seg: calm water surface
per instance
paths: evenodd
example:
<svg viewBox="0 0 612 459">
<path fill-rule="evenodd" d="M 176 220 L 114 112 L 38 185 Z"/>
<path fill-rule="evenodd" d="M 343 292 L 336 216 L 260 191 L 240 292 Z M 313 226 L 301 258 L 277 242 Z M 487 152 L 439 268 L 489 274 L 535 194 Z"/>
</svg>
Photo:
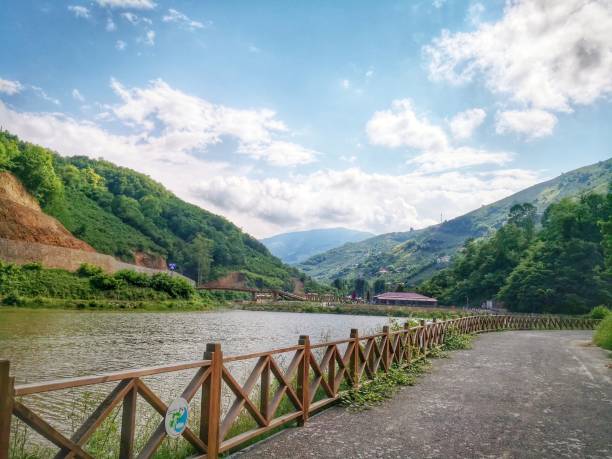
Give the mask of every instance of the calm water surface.
<svg viewBox="0 0 612 459">
<path fill-rule="evenodd" d="M 0 311 L 0 358 L 8 358 L 17 383 L 32 382 L 171 363 L 202 358 L 206 343 L 220 342 L 225 355 L 244 354 L 297 344 L 299 334 L 311 335 L 311 342 L 348 337 L 351 328 L 359 328 L 361 333 L 378 330 L 389 321 L 385 317 L 243 311 L 176 313 L 154 313 L 55 311 L 13 311 Z"/>
<path fill-rule="evenodd" d="M 202 358 L 206 343 L 220 341 L 225 356 L 269 350 L 296 344 L 300 334 L 310 335 L 312 343 L 333 339 L 348 338 L 351 328 L 358 328 L 361 334 L 377 331 L 389 321 L 384 317 L 247 311 L 159 313 L 60 311 L 0 311 L 0 358 L 10 360 L 12 372 L 17 384 L 88 375 Z M 56 417 L 62 406 L 67 410 L 83 390 L 107 394 L 113 386 L 100 385 L 32 396 L 35 408 L 51 417 Z M 165 399 L 170 400 L 179 395 L 194 373 L 194 369 L 185 372 L 149 377 L 145 381 Z M 231 371 L 240 381 L 245 379 L 252 363 L 236 363 Z"/>
</svg>

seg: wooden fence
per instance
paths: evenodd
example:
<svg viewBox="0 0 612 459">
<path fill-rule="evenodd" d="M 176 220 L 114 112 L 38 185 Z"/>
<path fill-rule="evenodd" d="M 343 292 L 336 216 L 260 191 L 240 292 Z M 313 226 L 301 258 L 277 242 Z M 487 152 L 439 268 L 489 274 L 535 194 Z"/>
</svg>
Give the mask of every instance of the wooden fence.
<svg viewBox="0 0 612 459">
<path fill-rule="evenodd" d="M 119 444 L 120 458 L 150 458 L 166 437 L 164 418 L 168 407 L 142 379 L 147 376 L 190 370 L 195 373 L 180 395 L 188 402 L 201 392 L 198 429 L 187 428 L 181 436 L 192 445 L 197 457 L 217 458 L 220 453 L 234 450 L 252 439 L 293 421 L 302 426 L 311 414 L 336 401 L 343 390 L 366 383 L 381 371 L 386 373 L 393 364 L 405 364 L 425 356 L 433 347 L 441 345 L 450 332 L 471 333 L 511 329 L 594 329 L 597 320 L 527 316 L 473 316 L 444 321 L 421 322 L 419 326 L 405 325 L 403 329 L 392 330 L 385 326 L 380 334 L 362 336 L 353 328 L 348 339 L 312 344 L 307 336 L 300 336 L 297 346 L 246 355 L 224 357 L 219 343 L 208 344 L 202 360 L 107 374 L 16 386 L 9 374 L 9 361 L 0 361 L 0 459 L 8 459 L 11 440 L 11 423 L 13 415 L 58 448 L 56 458 L 92 458 L 87 451 L 87 442 L 114 410 L 121 410 Z M 27 396 L 48 392 L 101 384 L 117 382 L 114 388 L 76 431 L 69 438 L 26 405 Z M 143 446 L 135 451 L 136 407 L 139 397 L 160 414 L 160 424 Z M 240 384 L 230 370 L 232 362 L 250 362 L 252 369 L 244 384 Z M 231 434 L 232 427 L 244 411 L 254 420 L 254 426 L 247 431 Z M 223 411 L 221 401 L 223 385 L 233 394 L 233 403 Z M 278 358 L 281 354 L 291 356 L 288 365 L 281 365 Z M 285 409 L 279 410 L 280 402 L 286 398 Z"/>
</svg>

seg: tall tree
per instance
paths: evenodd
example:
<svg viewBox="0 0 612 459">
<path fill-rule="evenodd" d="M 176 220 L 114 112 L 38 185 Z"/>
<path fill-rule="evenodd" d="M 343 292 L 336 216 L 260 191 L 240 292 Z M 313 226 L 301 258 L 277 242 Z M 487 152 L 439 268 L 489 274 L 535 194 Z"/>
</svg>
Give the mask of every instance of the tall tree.
<svg viewBox="0 0 612 459">
<path fill-rule="evenodd" d="M 195 262 L 196 267 L 197 283 L 200 284 L 209 278 L 211 270 L 212 259 L 213 242 L 202 234 L 198 233 L 193 239 L 190 244 L 190 252 L 192 260 Z"/>
</svg>

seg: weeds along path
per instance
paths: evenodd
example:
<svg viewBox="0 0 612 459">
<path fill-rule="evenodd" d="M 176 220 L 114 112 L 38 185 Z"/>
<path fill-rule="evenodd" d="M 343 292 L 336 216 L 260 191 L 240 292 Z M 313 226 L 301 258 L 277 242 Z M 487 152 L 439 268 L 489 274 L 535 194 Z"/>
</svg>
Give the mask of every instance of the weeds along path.
<svg viewBox="0 0 612 459">
<path fill-rule="evenodd" d="M 473 349 L 451 352 L 449 358 L 433 359 L 430 372 L 419 379 L 415 386 L 402 388 L 393 398 L 368 410 L 356 413 L 341 407 L 334 407 L 310 419 L 304 427 L 289 429 L 236 455 L 241 458 L 329 458 L 482 457 L 583 457 L 612 458 L 612 373 L 606 351 L 586 344 L 592 339 L 592 331 L 509 331 L 481 335 L 474 340 Z"/>
</svg>

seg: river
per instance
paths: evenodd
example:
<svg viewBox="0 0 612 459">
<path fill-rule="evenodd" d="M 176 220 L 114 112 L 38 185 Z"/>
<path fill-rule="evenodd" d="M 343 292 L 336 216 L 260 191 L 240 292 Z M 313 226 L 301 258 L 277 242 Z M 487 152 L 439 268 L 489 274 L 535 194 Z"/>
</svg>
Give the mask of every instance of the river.
<svg viewBox="0 0 612 459">
<path fill-rule="evenodd" d="M 386 317 L 249 311 L 195 312 L 101 312 L 36 310 L 0 310 L 0 358 L 11 360 L 11 373 L 15 376 L 17 384 L 102 373 L 113 371 L 165 364 L 202 358 L 206 343 L 220 341 L 224 355 L 243 354 L 273 349 L 297 344 L 299 335 L 309 335 L 313 343 L 333 339 L 348 338 L 351 328 L 358 328 L 362 334 L 378 330 L 389 321 Z M 168 400 L 180 392 L 194 371 L 186 374 L 173 374 L 150 378 L 146 381 Z M 34 405 L 54 418 L 59 405 L 68 405 L 78 390 L 70 395 L 60 392 L 35 396 Z M 101 390 L 106 393 L 108 389 L 95 386 L 94 391 Z M 244 377 L 249 371 L 246 367 L 242 372 Z"/>
</svg>

